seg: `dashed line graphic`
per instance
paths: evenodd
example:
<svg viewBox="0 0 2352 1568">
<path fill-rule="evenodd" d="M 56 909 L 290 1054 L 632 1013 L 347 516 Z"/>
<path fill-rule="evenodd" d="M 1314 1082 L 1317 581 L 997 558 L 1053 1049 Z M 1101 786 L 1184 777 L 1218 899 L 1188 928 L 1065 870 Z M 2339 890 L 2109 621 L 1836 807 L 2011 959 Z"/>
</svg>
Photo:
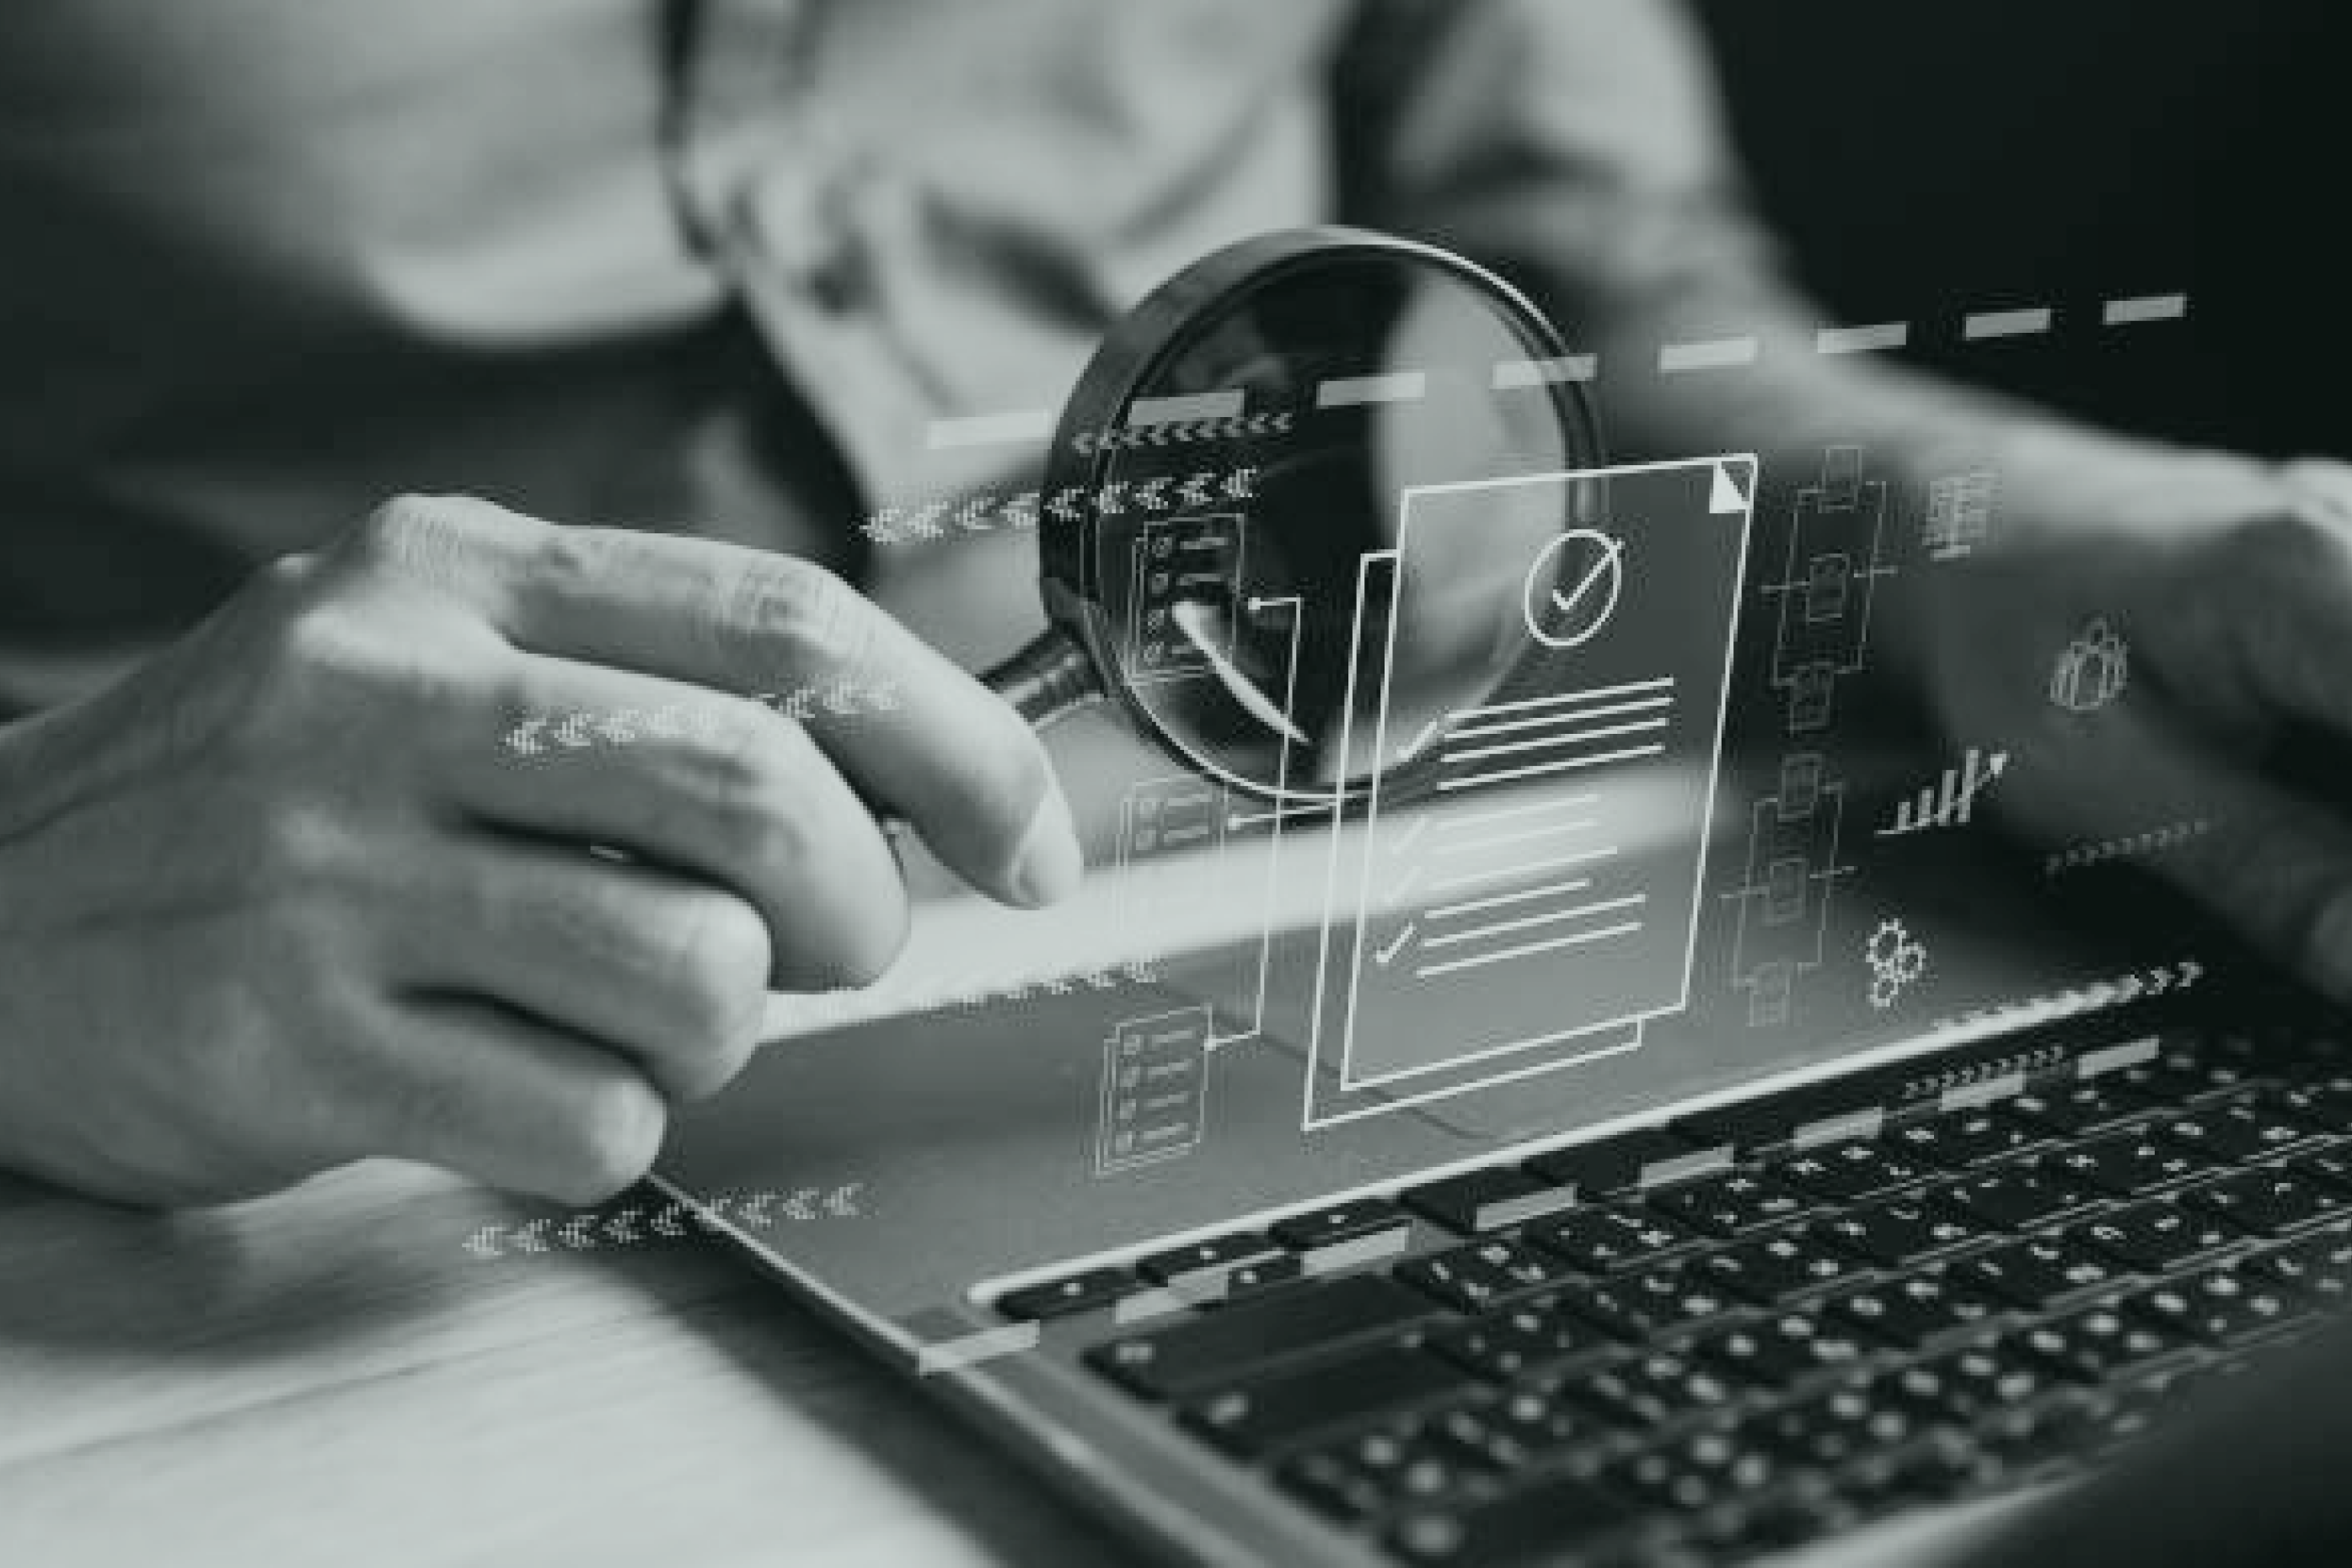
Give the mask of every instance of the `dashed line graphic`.
<svg viewBox="0 0 2352 1568">
<path fill-rule="evenodd" d="M 721 1222 L 761 1231 L 786 1222 L 798 1224 L 862 1218 L 857 1197 L 865 1183 L 852 1182 L 834 1186 L 771 1190 L 719 1192 L 699 1200 L 699 1207 L 677 1201 L 592 1209 L 507 1224 L 486 1224 L 476 1228 L 462 1244 L 464 1251 L 485 1261 L 517 1256 L 635 1246 L 714 1232 Z"/>
<path fill-rule="evenodd" d="M 1163 447 L 1202 441 L 1240 439 L 1288 433 L 1295 422 L 1294 413 L 1284 412 L 1218 418 L 1160 422 L 1118 429 L 1081 431 L 1072 440 L 1073 448 L 1084 456 L 1105 451 Z"/>
<path fill-rule="evenodd" d="M 2161 295 L 2112 298 L 2104 303 L 2101 319 L 2103 326 L 2111 327 L 2176 320 L 2185 318 L 2188 312 L 2188 297 L 2184 292 Z"/>
<path fill-rule="evenodd" d="M 682 708 L 584 710 L 526 716 L 503 735 L 502 745 L 511 753 L 523 758 L 691 738 L 706 743 L 716 740 L 728 716 L 726 704 L 716 701 L 690 712 Z M 895 682 L 840 678 L 778 692 L 752 694 L 743 698 L 800 723 L 827 716 L 842 717 L 895 712 L 903 706 Z"/>
<path fill-rule="evenodd" d="M 1072 444 L 1082 454 L 1286 434 L 1297 418 L 1292 411 L 1247 413 L 1245 390 L 1230 388 L 1136 401 L 1122 427 L 1078 433 Z M 1031 408 L 933 420 L 927 427 L 926 444 L 932 451 L 1051 440 L 1055 418 L 1051 409 Z M 1316 383 L 1311 408 L 1318 411 L 1420 399 L 1431 392 L 1433 369 L 1410 368 L 1361 376 L 1330 378 Z M 1661 344 L 1654 363 L 1659 373 L 1675 374 L 1742 368 L 1760 362 L 1766 352 L 1765 333 L 1751 332 Z M 1597 356 L 1571 354 L 1550 359 L 1498 361 L 1490 367 L 1487 383 L 1494 392 L 1523 391 L 1599 379 Z M 1813 332 L 1812 351 L 1829 357 L 1903 350 L 1923 336 L 1909 320 L 1824 325 Z M 2059 325 L 2060 309 L 2051 303 L 1968 312 L 1958 319 L 1962 341 L 1990 341 L 2049 334 Z M 2100 302 L 2098 321 L 2107 328 L 2179 321 L 2189 316 L 2189 294 L 2178 292 L 2108 298 Z"/>
<path fill-rule="evenodd" d="M 2047 307 L 2034 307 L 1971 314 L 1963 319 L 1963 338 L 1971 340 L 2042 334 L 2051 331 L 2055 322 L 2055 310 Z"/>
<path fill-rule="evenodd" d="M 1744 367 L 1755 363 L 1760 355 L 1760 340 L 1753 335 L 1745 335 L 1663 345 L 1660 350 L 1658 364 L 1662 374 Z"/>
<path fill-rule="evenodd" d="M 857 524 L 859 531 L 874 544 L 889 545 L 933 540 L 962 534 L 1034 528 L 1046 519 L 1075 525 L 1100 517 L 1116 517 L 1129 513 L 1172 515 L 1255 499 L 1258 469 L 1253 465 L 1224 469 L 1201 469 L 1186 475 L 1159 476 L 1142 481 L 1115 481 L 1095 487 L 1066 486 L 1052 491 L 983 492 L 966 497 L 881 508 Z"/>
<path fill-rule="evenodd" d="M 1909 325 L 1904 321 L 1877 324 L 1823 328 L 1816 333 L 1815 352 L 1823 356 L 1894 350 L 1906 347 L 1909 338 Z"/>
</svg>

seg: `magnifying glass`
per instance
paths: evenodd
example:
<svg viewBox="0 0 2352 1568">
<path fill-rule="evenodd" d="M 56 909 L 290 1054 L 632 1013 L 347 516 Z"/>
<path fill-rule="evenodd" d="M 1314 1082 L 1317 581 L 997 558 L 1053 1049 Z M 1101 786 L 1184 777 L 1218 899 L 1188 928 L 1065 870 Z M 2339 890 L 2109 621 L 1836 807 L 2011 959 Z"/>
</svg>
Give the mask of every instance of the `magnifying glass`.
<svg viewBox="0 0 2352 1568">
<path fill-rule="evenodd" d="M 1442 249 L 1364 231 L 1324 226 L 1254 237 L 1203 258 L 1150 295 L 1105 338 L 1063 411 L 1044 478 L 1039 528 L 1045 633 L 983 678 L 1037 726 L 1107 698 L 1181 764 L 1258 799 L 1346 805 L 1381 779 L 1397 789 L 1434 753 L 1434 725 L 1391 722 L 1383 756 L 1370 715 L 1384 686 L 1390 715 L 1441 715 L 1491 702 L 1535 677 L 1545 655 L 1522 625 L 1528 563 L 1598 502 L 1573 486 L 1504 487 L 1494 507 L 1438 552 L 1444 575 L 1423 582 L 1366 570 L 1367 559 L 1393 548 L 1408 488 L 1600 467 L 1596 418 L 1558 331 L 1528 299 L 1493 273 Z M 1358 679 L 1377 659 L 1383 681 Z"/>
</svg>

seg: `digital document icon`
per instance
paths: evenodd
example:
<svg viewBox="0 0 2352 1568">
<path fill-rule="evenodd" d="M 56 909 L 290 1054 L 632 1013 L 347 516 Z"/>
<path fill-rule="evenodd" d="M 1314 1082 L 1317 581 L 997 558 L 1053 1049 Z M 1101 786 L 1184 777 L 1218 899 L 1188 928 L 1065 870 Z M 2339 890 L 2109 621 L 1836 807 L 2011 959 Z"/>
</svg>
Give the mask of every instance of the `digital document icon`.
<svg viewBox="0 0 2352 1568">
<path fill-rule="evenodd" d="M 1421 487 L 1406 490 L 1394 549 L 1365 556 L 1358 584 L 1359 659 L 1343 712 L 1373 728 L 1372 754 L 1396 756 L 1395 736 L 1429 736 L 1410 794 L 1388 775 L 1374 779 L 1360 828 L 1332 837 L 1304 1124 L 1312 1130 L 1635 1049 L 1644 1021 L 1685 1006 L 1757 468 L 1746 455 Z M 1431 714 L 1414 707 L 1409 677 L 1415 632 L 1418 592 L 1441 593 L 1462 549 L 1499 511 L 1539 515 L 1549 508 L 1576 522 L 1507 568 L 1528 583 L 1496 635 L 1517 640 L 1525 656 L 1511 682 L 1477 705 Z"/>
<path fill-rule="evenodd" d="M 1210 1008 L 1196 1006 L 1121 1021 L 1105 1042 L 1096 1161 L 1097 1174 L 1103 1175 L 1179 1157 L 1197 1147 L 1205 1129 L 1206 1055 L 1212 1021 Z"/>
<path fill-rule="evenodd" d="M 2081 715 L 2095 712 L 2119 698 L 2127 687 L 2129 675 L 2128 645 L 2103 617 L 2090 621 L 2057 659 L 2051 680 L 2050 699 L 2057 706 Z"/>
</svg>

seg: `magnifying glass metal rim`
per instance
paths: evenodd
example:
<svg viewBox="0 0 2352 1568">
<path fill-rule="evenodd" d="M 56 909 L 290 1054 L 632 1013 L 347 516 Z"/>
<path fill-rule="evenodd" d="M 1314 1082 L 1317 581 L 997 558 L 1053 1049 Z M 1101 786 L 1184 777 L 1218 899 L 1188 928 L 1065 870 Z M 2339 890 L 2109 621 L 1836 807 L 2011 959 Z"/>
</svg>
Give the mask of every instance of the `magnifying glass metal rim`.
<svg viewBox="0 0 2352 1568">
<path fill-rule="evenodd" d="M 1318 225 L 1260 235 L 1228 246 L 1189 266 L 1144 298 L 1106 335 L 1064 406 L 1047 460 L 1044 493 L 1097 494 L 1118 448 L 1098 444 L 1081 452 L 1080 435 L 1118 427 L 1133 400 L 1169 363 L 1223 318 L 1216 307 L 1244 287 L 1349 257 L 1396 256 L 1453 275 L 1496 301 L 1528 338 L 1529 359 L 1565 358 L 1569 349 L 1553 323 L 1524 293 L 1495 273 L 1453 252 L 1402 237 L 1342 225 Z M 1371 779 L 1344 779 L 1327 788 L 1283 787 L 1240 775 L 1189 746 L 1144 705 L 1122 673 L 1118 630 L 1093 585 L 1100 581 L 1098 520 L 1089 507 L 1075 521 L 1047 514 L 1039 519 L 1040 589 L 1052 629 L 988 677 L 988 683 L 1034 721 L 1045 722 L 1088 701 L 1111 697 L 1136 728 L 1185 767 L 1199 770 L 1256 800 L 1279 803 L 1348 804 L 1369 794 Z M 1597 416 L 1581 383 L 1562 380 L 1545 384 L 1570 438 L 1571 461 L 1596 465 L 1603 460 Z"/>
</svg>

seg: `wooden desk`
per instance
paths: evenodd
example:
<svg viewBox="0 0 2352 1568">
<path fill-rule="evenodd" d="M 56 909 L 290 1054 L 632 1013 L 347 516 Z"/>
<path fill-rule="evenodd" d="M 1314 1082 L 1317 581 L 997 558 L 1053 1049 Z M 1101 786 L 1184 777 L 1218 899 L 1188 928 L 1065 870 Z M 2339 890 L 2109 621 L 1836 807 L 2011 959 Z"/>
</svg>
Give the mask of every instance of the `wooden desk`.
<svg viewBox="0 0 2352 1568">
<path fill-rule="evenodd" d="M 539 1212 L 428 1170 L 379 1164 L 341 1173 L 280 1197 L 208 1214 L 166 1218 L 125 1213 L 0 1178 L 0 1564 L 178 1565 L 560 1563 L 571 1568 L 771 1563 L 1106 1563 L 1135 1555 L 891 1374 L 698 1238 L 484 1260 L 464 1246 L 478 1227 Z"/>
</svg>

